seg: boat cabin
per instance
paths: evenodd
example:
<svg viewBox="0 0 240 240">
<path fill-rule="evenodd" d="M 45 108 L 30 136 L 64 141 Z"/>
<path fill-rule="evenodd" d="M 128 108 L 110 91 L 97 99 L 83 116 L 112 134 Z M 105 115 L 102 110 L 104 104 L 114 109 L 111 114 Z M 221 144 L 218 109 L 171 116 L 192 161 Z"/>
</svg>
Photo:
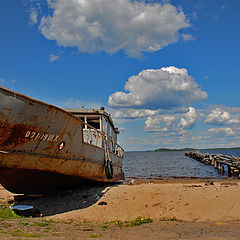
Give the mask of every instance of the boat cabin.
<svg viewBox="0 0 240 240">
<path fill-rule="evenodd" d="M 105 112 L 103 107 L 100 109 L 84 109 L 86 108 L 78 109 L 63 109 L 71 113 L 75 116 L 82 120 L 83 124 L 83 138 L 84 142 L 90 144 L 95 145 L 99 147 L 105 148 L 106 143 L 108 149 L 115 153 L 119 153 L 119 147 L 120 147 L 117 143 L 117 134 L 119 134 L 119 130 L 115 127 L 113 122 L 110 116 L 111 115 L 106 112 Z"/>
</svg>

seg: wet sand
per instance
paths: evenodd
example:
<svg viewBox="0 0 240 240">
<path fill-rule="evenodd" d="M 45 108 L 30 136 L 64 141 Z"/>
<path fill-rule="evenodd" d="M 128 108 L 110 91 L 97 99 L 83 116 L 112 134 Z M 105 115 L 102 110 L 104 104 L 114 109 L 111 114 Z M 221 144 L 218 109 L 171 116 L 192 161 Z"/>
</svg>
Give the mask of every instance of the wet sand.
<svg viewBox="0 0 240 240">
<path fill-rule="evenodd" d="M 136 233 L 140 239 L 159 239 L 160 235 L 164 239 L 171 239 L 178 236 L 178 239 L 211 239 L 237 239 L 240 232 L 240 183 L 239 179 L 221 180 L 185 180 L 174 179 L 176 180 L 143 181 L 141 180 L 135 180 L 124 184 L 112 186 L 101 186 L 85 188 L 79 188 L 57 192 L 52 195 L 40 197 L 24 199 L 16 203 L 23 204 L 30 204 L 37 208 L 46 216 L 58 222 L 91 222 L 98 226 L 105 222 L 109 222 L 117 220 L 128 221 L 133 219 L 139 216 L 144 217 L 152 217 L 153 223 L 133 228 L 126 228 L 112 227 L 104 233 L 106 239 L 111 239 L 111 235 L 113 231 L 118 237 L 113 239 L 135 239 Z M 14 195 L 1 188 L 0 191 L 0 202 L 5 202 Z M 173 217 L 176 218 L 177 222 L 162 222 Z M 218 234 L 223 230 L 229 234 Z"/>
</svg>

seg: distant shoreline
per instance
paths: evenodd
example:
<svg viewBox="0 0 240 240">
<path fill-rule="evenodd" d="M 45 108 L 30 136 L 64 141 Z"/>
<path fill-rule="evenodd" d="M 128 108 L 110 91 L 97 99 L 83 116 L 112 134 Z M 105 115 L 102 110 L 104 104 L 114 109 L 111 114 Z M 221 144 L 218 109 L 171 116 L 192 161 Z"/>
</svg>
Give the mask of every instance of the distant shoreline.
<svg viewBox="0 0 240 240">
<path fill-rule="evenodd" d="M 191 151 L 198 150 L 202 151 L 217 150 L 240 150 L 240 147 L 233 147 L 231 148 L 205 148 L 201 149 L 187 148 L 176 149 L 166 148 L 161 148 L 153 150 L 153 151 L 157 152 L 170 151 Z"/>
</svg>

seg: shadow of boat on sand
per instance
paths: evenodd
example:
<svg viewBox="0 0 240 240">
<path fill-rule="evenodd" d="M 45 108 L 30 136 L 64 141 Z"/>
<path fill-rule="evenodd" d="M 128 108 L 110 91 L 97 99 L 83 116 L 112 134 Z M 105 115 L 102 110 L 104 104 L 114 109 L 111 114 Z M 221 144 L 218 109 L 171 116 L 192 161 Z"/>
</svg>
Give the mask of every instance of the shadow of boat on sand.
<svg viewBox="0 0 240 240">
<path fill-rule="evenodd" d="M 74 210 L 78 210 L 82 209 L 87 208 L 99 201 L 102 196 L 112 187 L 119 184 L 112 184 L 106 183 L 108 184 L 102 184 L 86 186 L 77 187 L 69 189 L 65 189 L 43 194 L 39 195 L 15 195 L 13 201 L 14 199 L 14 205 L 28 205 L 32 206 L 36 209 L 38 209 L 43 216 L 50 216 L 67 212 Z M 99 202 L 99 204 L 106 204 L 103 202 Z"/>
</svg>

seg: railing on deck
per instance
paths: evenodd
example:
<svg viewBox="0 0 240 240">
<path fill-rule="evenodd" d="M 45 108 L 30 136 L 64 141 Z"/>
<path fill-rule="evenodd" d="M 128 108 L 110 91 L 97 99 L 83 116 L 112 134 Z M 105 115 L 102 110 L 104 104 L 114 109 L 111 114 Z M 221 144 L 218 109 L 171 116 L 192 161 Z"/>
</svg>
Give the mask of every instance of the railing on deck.
<svg viewBox="0 0 240 240">
<path fill-rule="evenodd" d="M 83 126 L 87 126 L 87 130 L 83 128 L 83 141 L 86 143 L 96 146 L 100 147 L 113 153 L 117 155 L 122 158 L 124 154 L 124 151 L 122 147 L 118 144 L 110 137 L 100 131 L 88 124 L 82 121 L 83 125 Z"/>
</svg>

